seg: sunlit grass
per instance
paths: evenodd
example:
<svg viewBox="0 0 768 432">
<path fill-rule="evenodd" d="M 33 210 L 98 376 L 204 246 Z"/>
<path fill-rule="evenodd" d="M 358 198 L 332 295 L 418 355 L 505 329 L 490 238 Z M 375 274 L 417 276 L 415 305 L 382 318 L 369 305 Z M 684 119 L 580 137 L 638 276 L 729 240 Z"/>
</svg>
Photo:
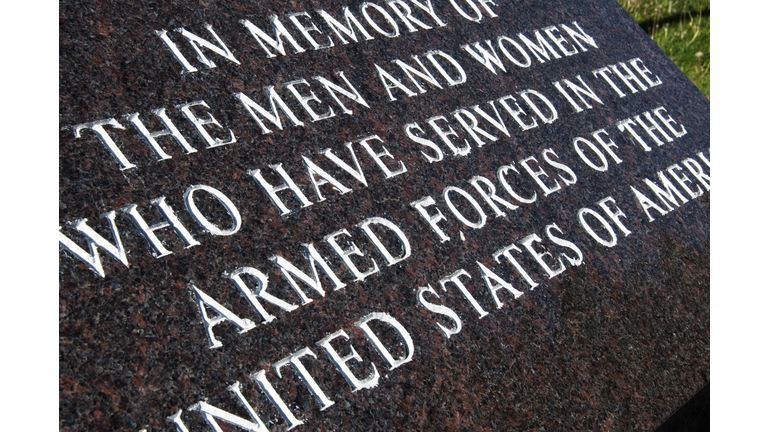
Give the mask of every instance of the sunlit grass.
<svg viewBox="0 0 768 432">
<path fill-rule="evenodd" d="M 679 14 L 690 13 L 694 13 L 709 9 L 709 0 L 618 0 L 622 6 L 636 21 L 641 22 L 649 20 L 660 20 L 666 17 Z"/>
<path fill-rule="evenodd" d="M 619 0 L 620 3 L 660 47 L 697 86 L 705 95 L 710 96 L 710 81 L 709 77 L 710 63 L 710 31 L 709 0 Z"/>
</svg>

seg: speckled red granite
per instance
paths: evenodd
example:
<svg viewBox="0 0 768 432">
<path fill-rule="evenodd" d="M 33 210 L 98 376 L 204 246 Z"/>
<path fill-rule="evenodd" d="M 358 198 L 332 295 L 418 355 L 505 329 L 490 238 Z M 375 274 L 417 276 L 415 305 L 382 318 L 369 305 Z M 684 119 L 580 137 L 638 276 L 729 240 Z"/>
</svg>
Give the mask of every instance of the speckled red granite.
<svg viewBox="0 0 768 432">
<path fill-rule="evenodd" d="M 174 431 L 165 419 L 180 409 L 191 432 L 209 430 L 201 416 L 186 409 L 201 400 L 248 418 L 226 387 L 236 381 L 271 430 L 284 430 L 287 424 L 248 375 L 262 369 L 304 424 L 295 430 L 649 431 L 654 429 L 709 381 L 709 192 L 650 223 L 628 188 L 672 164 L 709 149 L 709 102 L 614 1 L 497 1 L 499 17 L 477 25 L 449 12 L 449 3 L 435 1 L 448 26 L 415 33 L 268 60 L 237 20 L 246 18 L 266 29 L 268 15 L 325 9 L 337 15 L 345 4 L 358 11 L 359 2 L 125 1 L 61 1 L 60 7 L 60 224 L 66 234 L 85 244 L 65 223 L 86 217 L 105 236 L 110 228 L 101 214 L 136 203 L 151 222 L 160 216 L 149 211 L 149 200 L 164 195 L 201 244 L 186 250 L 172 233 L 162 235 L 173 254 L 157 260 L 150 255 L 148 245 L 122 214 L 117 221 L 132 264 L 127 268 L 101 252 L 107 278 L 100 278 L 66 251 L 60 254 L 60 429 L 64 431 Z M 427 194 L 437 198 L 446 185 L 464 185 L 475 175 L 493 176 L 501 160 L 516 161 L 550 146 L 566 161 L 578 160 L 570 140 L 662 104 L 689 134 L 646 154 L 625 139 L 622 164 L 603 174 L 578 166 L 578 183 L 504 218 L 493 218 L 480 230 L 463 229 L 468 241 L 441 242 L 408 204 Z M 334 255 L 330 263 L 347 285 L 289 313 L 274 310 L 277 320 L 240 335 L 230 326 L 220 325 L 215 332 L 225 347 L 211 350 L 188 284 L 191 280 L 241 315 L 260 320 L 221 274 L 247 264 L 268 272 L 276 294 L 294 294 L 268 260 L 275 252 L 301 263 L 304 243 L 322 244 L 322 236 L 377 215 L 397 221 L 414 244 L 413 257 L 388 268 L 378 256 L 381 272 L 356 284 Z M 403 125 L 532 87 L 557 95 L 550 82 L 639 56 L 665 83 L 661 86 L 621 99 L 602 87 L 599 94 L 606 104 L 578 115 L 564 109 L 556 123 L 524 134 L 519 130 L 466 156 L 429 165 L 402 131 Z M 326 201 L 282 218 L 247 171 L 284 161 L 299 176 L 301 155 L 314 156 L 327 147 L 341 153 L 344 142 L 375 132 L 410 170 L 393 181 L 384 181 L 370 160 L 362 160 L 373 184 L 347 195 L 326 192 Z M 262 96 L 264 86 L 317 75 L 332 77 L 335 70 L 343 70 L 372 108 L 264 136 L 231 95 L 237 91 Z M 504 307 L 497 309 L 478 275 L 475 260 L 491 265 L 493 252 L 555 221 L 584 250 L 584 263 L 550 280 L 539 274 L 540 285 L 517 300 L 502 291 Z M 599 49 L 530 68 L 494 75 L 462 53 L 459 45 L 577 20 L 596 40 Z M 468 83 L 389 103 L 372 66 L 438 48 L 460 57 L 469 77 Z M 186 75 L 153 31 L 183 26 L 203 36 L 208 22 L 243 64 L 238 66 L 212 54 L 218 68 Z M 243 218 L 243 229 L 232 237 L 207 236 L 183 209 L 183 192 L 192 184 L 209 184 L 236 201 Z M 170 143 L 174 158 L 159 164 L 122 115 L 165 107 L 199 153 L 184 155 Z M 353 323 L 375 311 L 390 313 L 407 327 L 416 346 L 413 361 L 391 371 Z M 577 210 L 611 194 L 628 214 L 629 235 L 612 248 L 598 247 L 578 225 Z M 378 387 L 354 393 L 315 341 L 343 328 L 366 363 L 356 373 L 367 374 L 372 360 L 382 376 Z M 237 132 L 238 144 L 209 151 L 173 105 L 203 99 L 217 119 Z M 112 117 L 128 128 L 122 136 L 139 168 L 122 171 L 93 134 L 77 140 L 68 126 Z M 270 365 L 307 345 L 319 356 L 305 365 L 335 404 L 323 412 L 293 370 L 279 380 Z M 417 305 L 416 289 L 429 283 L 463 319 L 463 331 L 447 340 L 434 323 L 451 324 Z M 456 289 L 443 292 L 436 281 L 460 268 L 471 271 L 470 289 L 489 314 L 481 320 Z M 355 241 L 373 253 L 361 232 L 355 231 Z M 309 196 L 311 185 L 302 176 L 300 183 Z M 458 238 L 458 224 L 446 226 Z"/>
</svg>

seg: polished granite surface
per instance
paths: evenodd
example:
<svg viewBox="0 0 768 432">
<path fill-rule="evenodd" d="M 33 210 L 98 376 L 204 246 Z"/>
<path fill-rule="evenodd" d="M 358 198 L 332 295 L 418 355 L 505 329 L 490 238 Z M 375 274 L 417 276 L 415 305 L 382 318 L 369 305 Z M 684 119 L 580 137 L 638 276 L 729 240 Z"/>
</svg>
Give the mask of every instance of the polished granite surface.
<svg viewBox="0 0 768 432">
<path fill-rule="evenodd" d="M 434 1 L 433 15 L 413 2 L 125 1 L 60 2 L 60 225 L 67 242 L 60 253 L 60 430 L 211 431 L 204 414 L 226 431 L 260 426 L 230 386 L 238 381 L 240 394 L 268 430 L 436 430 L 654 430 L 709 381 L 709 102 L 614 1 Z M 166 159 L 144 139 L 129 115 L 135 114 L 150 133 L 167 129 L 158 108 L 179 133 L 155 137 Z M 246 23 L 273 39 L 272 15 L 291 38 L 282 37 L 282 55 Z M 86 241 L 88 227 L 113 248 L 98 247 L 102 278 Z M 483 66 L 477 41 L 490 41 L 501 65 Z M 170 227 L 141 231 L 136 217 L 153 227 L 169 214 L 185 233 Z M 197 46 L 215 69 L 201 62 L 180 28 L 209 44 Z M 232 314 L 207 333 L 198 302 L 212 321 L 222 311 Z M 312 278 L 306 244 L 313 244 L 319 285 Z M 299 191 L 269 191 L 289 177 Z M 115 143 L 111 152 L 94 122 L 113 119 L 100 128 Z M 330 27 L 321 10 L 355 33 Z M 346 5 L 365 31 L 343 18 Z M 289 278 L 285 262 L 307 276 Z M 126 256 L 115 242 L 109 213 Z M 352 346 L 361 360 L 346 359 Z M 353 241 L 363 256 L 348 253 Z M 250 298 L 235 284 L 238 274 Z M 591 87 L 593 96 L 572 89 Z M 209 114 L 221 125 L 204 124 Z M 173 54 L 169 40 L 188 64 Z M 209 24 L 228 52 L 206 28 Z M 636 77 L 624 83 L 618 73 Z"/>
</svg>

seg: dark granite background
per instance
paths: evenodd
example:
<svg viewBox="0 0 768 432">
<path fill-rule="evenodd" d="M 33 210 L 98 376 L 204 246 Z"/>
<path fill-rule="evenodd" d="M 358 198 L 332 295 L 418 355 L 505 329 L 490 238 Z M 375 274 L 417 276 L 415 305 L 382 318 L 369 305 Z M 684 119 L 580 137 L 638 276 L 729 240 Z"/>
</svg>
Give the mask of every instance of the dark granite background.
<svg viewBox="0 0 768 432">
<path fill-rule="evenodd" d="M 225 388 L 236 381 L 271 430 L 285 430 L 286 423 L 248 376 L 308 345 L 319 357 L 304 363 L 335 405 L 323 411 L 290 368 L 280 380 L 270 368 L 267 377 L 309 430 L 654 430 L 709 381 L 709 193 L 650 223 L 629 190 L 662 169 L 709 148 L 709 102 L 615 2 L 497 1 L 499 17 L 475 23 L 463 19 L 445 2 L 434 2 L 447 27 L 331 48 L 268 60 L 238 20 L 247 19 L 266 30 L 268 15 L 324 9 L 336 17 L 345 5 L 358 12 L 358 2 L 202 2 L 72 1 L 60 2 L 60 223 L 62 231 L 85 248 L 85 242 L 66 222 L 84 218 L 109 240 L 109 226 L 101 214 L 136 203 L 150 222 L 160 220 L 148 201 L 163 195 L 201 245 L 186 250 L 171 231 L 158 233 L 173 254 L 156 260 L 125 214 L 116 219 L 131 265 L 128 269 L 101 252 L 106 278 L 99 277 L 66 251 L 60 254 L 60 430 L 174 431 L 165 418 L 180 409 L 190 432 L 209 430 L 199 413 L 185 411 L 200 399 L 247 418 L 247 414 Z M 494 178 L 497 167 L 540 152 L 551 146 L 578 174 L 578 183 L 501 218 L 490 218 L 482 230 L 463 229 L 454 218 L 444 226 L 454 240 L 442 244 L 408 203 L 429 194 L 437 200 L 445 186 L 454 185 L 472 191 L 467 181 L 477 174 Z M 215 332 L 225 347 L 211 350 L 188 284 L 190 280 L 240 316 L 261 321 L 222 273 L 247 265 L 269 272 L 272 293 L 299 302 L 268 258 L 276 252 L 303 267 L 302 243 L 314 242 L 347 286 L 322 298 L 307 290 L 313 302 L 291 313 L 270 309 L 278 320 L 240 335 L 231 324 L 217 326 Z M 512 135 L 458 158 L 429 165 L 402 131 L 402 126 L 528 88 L 541 90 L 557 104 L 561 118 L 553 124 L 522 133 L 507 116 Z M 328 146 L 340 155 L 346 142 L 375 132 L 410 172 L 387 182 L 362 150 L 357 153 L 371 185 L 343 196 L 325 189 L 327 200 L 282 217 L 247 171 L 282 162 L 312 201 L 317 201 L 299 163 L 302 154 L 327 167 L 317 154 Z M 262 102 L 264 86 L 320 75 L 330 78 L 342 69 L 372 107 L 349 116 L 313 123 L 283 94 L 306 125 L 264 135 L 231 95 L 241 91 Z M 473 262 L 491 265 L 493 252 L 534 232 L 544 237 L 543 226 L 555 221 L 584 253 L 584 263 L 548 281 L 544 273 L 532 271 L 541 285 L 516 300 L 501 290 L 504 307 L 497 310 Z M 460 49 L 460 45 L 576 20 L 601 48 L 558 60 L 494 76 Z M 375 73 L 374 62 L 382 66 L 438 48 L 457 58 L 468 74 L 468 83 L 389 103 Z M 665 84 L 620 100 L 606 85 L 593 87 L 606 104 L 575 115 L 550 82 L 580 74 L 587 80 L 594 68 L 639 57 Z M 243 65 L 210 55 L 219 67 L 186 75 L 153 31 L 183 27 L 208 39 L 204 24 L 209 22 Z M 244 219 L 241 231 L 230 237 L 207 236 L 183 208 L 183 192 L 195 183 L 214 186 L 235 202 Z M 371 312 L 388 312 L 408 328 L 416 346 L 413 361 L 391 371 L 353 323 Z M 689 131 L 683 138 L 647 153 L 617 133 L 614 122 L 662 105 Z M 165 146 L 174 158 L 160 163 L 121 116 L 138 111 L 147 121 L 150 109 L 168 107 L 171 118 L 198 152 L 184 156 L 174 142 Z M 577 210 L 611 194 L 627 214 L 630 234 L 610 249 L 596 245 L 578 224 Z M 371 360 L 382 374 L 378 387 L 354 393 L 315 342 L 342 328 L 365 361 L 352 369 L 365 376 Z M 354 224 L 375 215 L 395 221 L 411 239 L 413 256 L 388 268 Z M 201 99 L 209 103 L 214 117 L 237 134 L 238 144 L 208 150 L 174 105 Z M 355 284 L 321 237 L 347 227 L 357 244 L 377 260 L 383 271 Z M 580 164 L 570 140 L 608 126 L 625 162 L 601 174 Z M 68 126 L 112 117 L 128 128 L 112 134 L 138 168 L 122 171 L 91 131 L 77 140 Z M 416 289 L 429 283 L 463 319 L 463 331 L 447 340 L 434 323 L 450 324 L 417 304 Z M 462 267 L 473 275 L 467 287 L 490 314 L 481 320 L 454 286 L 443 292 L 437 281 Z M 507 264 L 491 267 L 520 289 L 525 286 Z M 176 32 L 172 36 L 192 61 L 194 56 Z M 337 176 L 345 185 L 355 183 L 349 176 Z M 462 228 L 467 242 L 457 239 Z"/>
</svg>

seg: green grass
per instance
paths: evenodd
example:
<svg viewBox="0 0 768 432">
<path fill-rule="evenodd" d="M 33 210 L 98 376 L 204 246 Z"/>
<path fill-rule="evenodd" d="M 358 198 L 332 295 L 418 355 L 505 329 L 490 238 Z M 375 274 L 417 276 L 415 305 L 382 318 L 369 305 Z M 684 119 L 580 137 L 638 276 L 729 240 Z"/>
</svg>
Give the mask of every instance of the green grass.
<svg viewBox="0 0 768 432">
<path fill-rule="evenodd" d="M 705 95 L 710 96 L 710 31 L 709 0 L 618 0 L 620 5 L 631 15 L 659 46 L 697 86 Z"/>
</svg>

